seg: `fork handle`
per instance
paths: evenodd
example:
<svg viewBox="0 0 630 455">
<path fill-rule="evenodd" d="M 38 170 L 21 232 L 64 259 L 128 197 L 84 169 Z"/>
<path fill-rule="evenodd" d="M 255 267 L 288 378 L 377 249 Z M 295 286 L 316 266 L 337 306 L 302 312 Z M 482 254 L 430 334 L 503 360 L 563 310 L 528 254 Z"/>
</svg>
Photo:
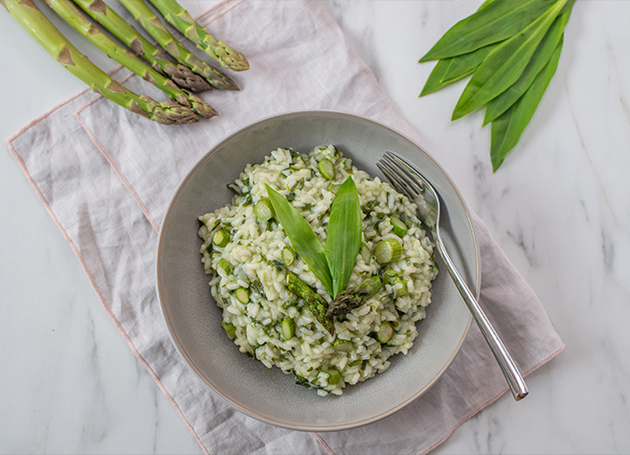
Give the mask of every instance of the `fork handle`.
<svg viewBox="0 0 630 455">
<path fill-rule="evenodd" d="M 528 395 L 528 389 L 522 376 L 519 370 L 504 344 L 473 294 L 470 290 L 448 254 L 439 233 L 434 233 L 438 250 L 443 260 L 447 267 L 448 271 L 485 338 L 499 365 L 504 375 L 515 400 L 519 401 Z"/>
</svg>

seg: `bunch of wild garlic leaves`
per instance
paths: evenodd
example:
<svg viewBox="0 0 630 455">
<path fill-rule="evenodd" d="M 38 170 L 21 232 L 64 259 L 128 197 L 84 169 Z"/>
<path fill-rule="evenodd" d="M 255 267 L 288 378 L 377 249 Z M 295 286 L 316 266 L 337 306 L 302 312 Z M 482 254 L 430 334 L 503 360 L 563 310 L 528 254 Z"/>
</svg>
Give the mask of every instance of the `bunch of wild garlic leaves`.
<svg viewBox="0 0 630 455">
<path fill-rule="evenodd" d="M 427 95 L 467 76 L 472 75 L 455 107 L 451 120 L 456 120 L 482 107 L 486 107 L 483 125 L 491 123 L 491 160 L 494 172 L 500 167 L 509 151 L 516 145 L 523 131 L 531 119 L 557 67 L 563 43 L 564 29 L 569 19 L 575 0 L 486 0 L 475 13 L 454 25 L 419 62 L 438 60 L 420 95 Z"/>
</svg>

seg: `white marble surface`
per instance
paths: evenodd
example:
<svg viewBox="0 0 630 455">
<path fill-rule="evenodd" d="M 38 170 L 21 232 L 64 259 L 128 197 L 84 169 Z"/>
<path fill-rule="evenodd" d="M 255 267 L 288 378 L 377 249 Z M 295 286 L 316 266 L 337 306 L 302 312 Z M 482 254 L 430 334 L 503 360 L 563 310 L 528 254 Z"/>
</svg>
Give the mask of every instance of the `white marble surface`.
<svg viewBox="0 0 630 455">
<path fill-rule="evenodd" d="M 426 147 L 454 179 L 472 209 L 483 218 L 510 259 L 535 290 L 567 347 L 560 356 L 528 377 L 531 396 L 518 404 L 506 395 L 461 426 L 435 453 L 630 453 L 630 410 L 627 393 L 630 376 L 630 358 L 624 350 L 630 347 L 630 178 L 630 26 L 630 1 L 578 1 L 568 26 L 560 66 L 535 116 L 521 140 L 497 173 L 492 173 L 489 158 L 489 129 L 482 129 L 480 112 L 453 123 L 448 120 L 463 86 L 462 82 L 423 99 L 417 97 L 433 65 L 415 63 L 453 23 L 473 12 L 482 0 L 452 1 L 328 0 L 327 6 L 346 33 L 351 44 L 367 62 L 399 110 L 418 130 Z M 0 453 L 201 453 L 198 445 L 108 318 L 80 265 L 5 146 L 0 154 L 0 381 Z M 25 124 L 83 87 L 25 36 L 3 9 L 0 13 L 0 100 L 0 139 L 5 140 Z M 198 11 L 201 3 L 188 1 L 185 6 Z"/>
</svg>

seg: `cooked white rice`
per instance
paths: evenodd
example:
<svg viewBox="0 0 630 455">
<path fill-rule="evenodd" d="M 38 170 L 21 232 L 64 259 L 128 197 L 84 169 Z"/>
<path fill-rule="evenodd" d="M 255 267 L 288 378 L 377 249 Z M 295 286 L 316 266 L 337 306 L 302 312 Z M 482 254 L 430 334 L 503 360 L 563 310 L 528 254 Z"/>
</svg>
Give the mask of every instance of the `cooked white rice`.
<svg viewBox="0 0 630 455">
<path fill-rule="evenodd" d="M 406 354 L 417 336 L 416 322 L 425 317 L 425 308 L 431 301 L 431 282 L 437 274 L 437 267 L 433 259 L 432 245 L 416 217 L 416 205 L 379 180 L 358 169 L 333 146 L 315 148 L 309 155 L 296 153 L 289 149 L 276 149 L 260 164 L 248 165 L 232 187 L 237 193 L 230 204 L 200 217 L 199 236 L 204 240 L 201 250 L 205 272 L 213 276 L 210 282 L 212 296 L 223 312 L 223 324 L 240 351 L 256 358 L 269 368 L 275 365 L 287 373 L 295 374 L 299 384 L 317 388 L 319 395 L 340 394 L 347 384 L 356 384 L 388 369 L 390 356 L 399 353 Z M 404 278 L 404 284 L 384 284 L 378 293 L 335 323 L 335 337 L 331 336 L 317 321 L 301 299 L 286 289 L 286 269 L 291 270 L 329 302 L 331 298 L 322 284 L 299 257 L 287 268 L 282 261 L 282 249 L 291 244 L 278 220 L 259 221 L 253 208 L 260 199 L 267 197 L 265 183 L 287 198 L 309 223 L 319 239 L 325 242 L 330 209 L 337 188 L 350 175 L 354 178 L 363 214 L 363 243 L 368 247 L 357 258 L 348 287 L 354 287 L 370 276 L 381 274 L 386 266 Z M 409 228 L 401 240 L 403 251 L 400 260 L 383 266 L 369 253 L 380 240 L 396 237 L 389 216 L 398 216 Z M 329 181 L 320 174 L 317 163 L 326 157 L 334 164 L 335 178 Z M 295 335 L 286 341 L 282 335 L 281 323 L 287 316 L 295 320 Z M 378 341 L 378 330 L 386 320 L 394 327 L 393 336 L 385 344 Z M 212 242 L 213 234 L 220 229 L 230 232 L 229 244 L 221 248 Z M 238 289 L 247 289 L 246 304 L 237 299 Z M 218 265 L 222 259 L 230 264 L 229 270 Z M 406 284 L 407 294 L 401 291 Z"/>
</svg>

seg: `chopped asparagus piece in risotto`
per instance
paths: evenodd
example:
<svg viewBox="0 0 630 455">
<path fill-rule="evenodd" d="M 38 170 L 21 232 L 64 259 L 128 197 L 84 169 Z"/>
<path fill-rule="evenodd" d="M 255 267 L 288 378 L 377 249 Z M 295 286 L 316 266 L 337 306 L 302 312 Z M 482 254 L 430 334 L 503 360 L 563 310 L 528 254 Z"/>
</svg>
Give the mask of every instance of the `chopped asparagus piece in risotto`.
<svg viewBox="0 0 630 455">
<path fill-rule="evenodd" d="M 307 154 L 285 148 L 274 150 L 260 163 L 247 165 L 239 177 L 230 186 L 234 194 L 230 203 L 200 217 L 201 258 L 205 272 L 209 275 L 210 293 L 222 312 L 223 328 L 241 352 L 255 358 L 269 368 L 275 367 L 296 377 L 296 384 L 315 390 L 318 395 L 341 395 L 346 387 L 359 383 L 387 370 L 392 356 L 408 352 L 422 327 L 418 322 L 425 317 L 425 307 L 431 302 L 431 283 L 437 274 L 432 245 L 416 216 L 416 205 L 380 180 L 355 167 L 351 160 L 333 146 L 321 146 Z M 308 223 L 318 240 L 325 246 L 332 202 L 340 187 L 350 176 L 355 183 L 362 213 L 362 243 L 346 289 L 334 299 L 292 247 L 282 226 L 263 201 L 267 198 L 266 185 L 276 191 L 292 205 Z"/>
</svg>

